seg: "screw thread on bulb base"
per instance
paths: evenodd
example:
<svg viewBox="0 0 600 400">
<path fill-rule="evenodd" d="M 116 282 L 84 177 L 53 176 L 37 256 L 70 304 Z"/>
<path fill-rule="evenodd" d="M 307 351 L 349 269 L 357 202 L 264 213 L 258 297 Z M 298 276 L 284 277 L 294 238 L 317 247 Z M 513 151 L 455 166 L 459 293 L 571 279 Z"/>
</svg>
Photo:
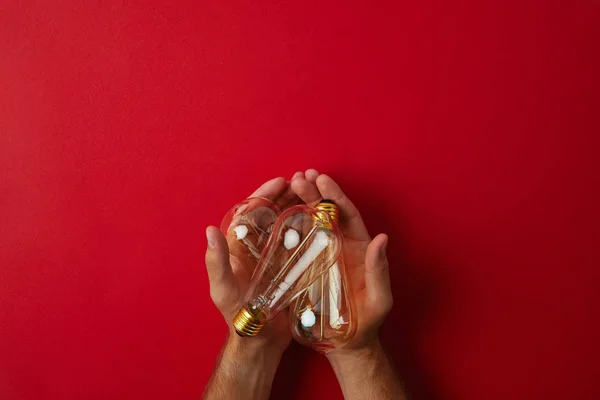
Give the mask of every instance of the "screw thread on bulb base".
<svg viewBox="0 0 600 400">
<path fill-rule="evenodd" d="M 330 222 L 325 219 L 327 218 L 319 218 L 323 222 L 325 222 L 325 227 L 331 229 L 331 223 L 338 223 L 339 219 L 339 208 L 333 201 L 329 200 L 323 200 L 314 207 L 320 212 L 324 212 L 328 214 Z"/>
<path fill-rule="evenodd" d="M 264 318 L 260 318 L 255 315 L 245 306 L 241 308 L 233 319 L 233 324 L 238 335 L 244 337 L 252 337 L 257 335 L 260 331 L 265 323 Z"/>
</svg>

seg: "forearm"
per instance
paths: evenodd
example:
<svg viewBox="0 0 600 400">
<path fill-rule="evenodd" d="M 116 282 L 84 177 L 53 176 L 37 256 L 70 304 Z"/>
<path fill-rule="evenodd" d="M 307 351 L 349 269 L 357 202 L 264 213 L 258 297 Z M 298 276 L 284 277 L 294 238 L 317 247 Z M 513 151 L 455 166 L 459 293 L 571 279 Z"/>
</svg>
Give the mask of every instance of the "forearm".
<svg viewBox="0 0 600 400">
<path fill-rule="evenodd" d="M 346 400 L 400 400 L 407 399 L 399 378 L 392 362 L 379 342 L 377 342 L 370 347 L 358 350 L 347 350 L 341 349 L 327 356 L 337 377 Z"/>
<path fill-rule="evenodd" d="M 213 374 L 206 387 L 203 399 L 208 400 L 253 399 L 269 399 L 273 379 L 282 355 L 280 351 L 268 348 L 257 347 L 250 339 L 243 339 L 233 335 L 228 338 L 217 360 Z"/>
</svg>

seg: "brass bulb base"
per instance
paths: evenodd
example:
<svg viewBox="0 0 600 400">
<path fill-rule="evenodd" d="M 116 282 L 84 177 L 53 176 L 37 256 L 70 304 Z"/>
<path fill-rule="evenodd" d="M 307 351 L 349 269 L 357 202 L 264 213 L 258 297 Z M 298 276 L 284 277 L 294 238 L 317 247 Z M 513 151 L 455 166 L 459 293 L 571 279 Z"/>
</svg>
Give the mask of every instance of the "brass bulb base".
<svg viewBox="0 0 600 400">
<path fill-rule="evenodd" d="M 318 210 L 317 218 L 324 223 L 324 227 L 331 229 L 332 224 L 337 224 L 339 221 L 339 208 L 333 201 L 329 200 L 323 200 L 314 207 Z M 326 213 L 329 218 L 322 216 L 322 213 Z"/>
<path fill-rule="evenodd" d="M 261 318 L 255 315 L 245 306 L 241 308 L 233 319 L 233 324 L 238 335 L 244 337 L 253 337 L 257 335 L 260 331 L 266 322 L 264 318 Z"/>
</svg>

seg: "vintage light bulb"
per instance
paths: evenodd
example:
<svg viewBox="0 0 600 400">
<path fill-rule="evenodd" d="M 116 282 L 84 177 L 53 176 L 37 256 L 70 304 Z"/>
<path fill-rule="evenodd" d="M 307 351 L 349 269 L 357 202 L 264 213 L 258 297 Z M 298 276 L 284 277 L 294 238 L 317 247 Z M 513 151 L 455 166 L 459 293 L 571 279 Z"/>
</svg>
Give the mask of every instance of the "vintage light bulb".
<svg viewBox="0 0 600 400">
<path fill-rule="evenodd" d="M 323 274 L 304 292 L 297 298 L 290 308 L 290 321 L 293 337 L 299 342 L 320 352 L 325 353 L 335 348 L 343 347 L 353 336 L 356 330 L 356 310 L 343 258 L 341 255 L 338 260 L 328 271 Z"/>
<path fill-rule="evenodd" d="M 239 336 L 255 336 L 261 329 L 265 323 L 276 315 L 316 280 L 319 275 L 327 271 L 339 257 L 343 239 L 337 224 L 338 218 L 338 208 L 332 201 L 323 201 L 315 207 L 301 205 L 292 207 L 281 214 L 276 222 L 266 246 L 261 255 L 243 304 L 233 320 L 233 324 Z"/>
<path fill-rule="evenodd" d="M 221 224 L 221 230 L 224 234 L 228 243 L 231 263 L 244 269 L 251 277 L 256 267 L 257 261 L 268 240 L 269 235 L 278 216 L 281 212 L 279 208 L 275 203 L 268 199 L 259 197 L 253 197 L 245 200 L 235 205 L 224 217 Z"/>
</svg>

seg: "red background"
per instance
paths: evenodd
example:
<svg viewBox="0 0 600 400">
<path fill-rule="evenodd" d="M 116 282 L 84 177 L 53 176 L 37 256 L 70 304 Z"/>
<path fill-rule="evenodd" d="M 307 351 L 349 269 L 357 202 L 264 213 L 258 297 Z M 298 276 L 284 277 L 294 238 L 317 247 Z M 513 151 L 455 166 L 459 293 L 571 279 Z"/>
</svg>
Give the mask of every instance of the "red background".
<svg viewBox="0 0 600 400">
<path fill-rule="evenodd" d="M 266 179 L 313 167 L 336 178 L 362 211 L 372 234 L 388 232 L 395 307 L 383 329 L 384 338 L 414 398 L 475 399 L 596 399 L 600 396 L 598 279 L 600 226 L 598 61 L 599 2 L 477 1 L 346 2 L 238 1 L 129 1 L 106 5 L 81 1 L 3 1 L 0 8 L 0 399 L 198 399 L 225 335 L 225 325 L 210 300 L 204 266 L 205 226 L 218 223 L 225 211 Z M 294 344 L 286 355 L 276 379 L 273 398 L 342 398 L 336 381 L 325 359 Z"/>
</svg>

